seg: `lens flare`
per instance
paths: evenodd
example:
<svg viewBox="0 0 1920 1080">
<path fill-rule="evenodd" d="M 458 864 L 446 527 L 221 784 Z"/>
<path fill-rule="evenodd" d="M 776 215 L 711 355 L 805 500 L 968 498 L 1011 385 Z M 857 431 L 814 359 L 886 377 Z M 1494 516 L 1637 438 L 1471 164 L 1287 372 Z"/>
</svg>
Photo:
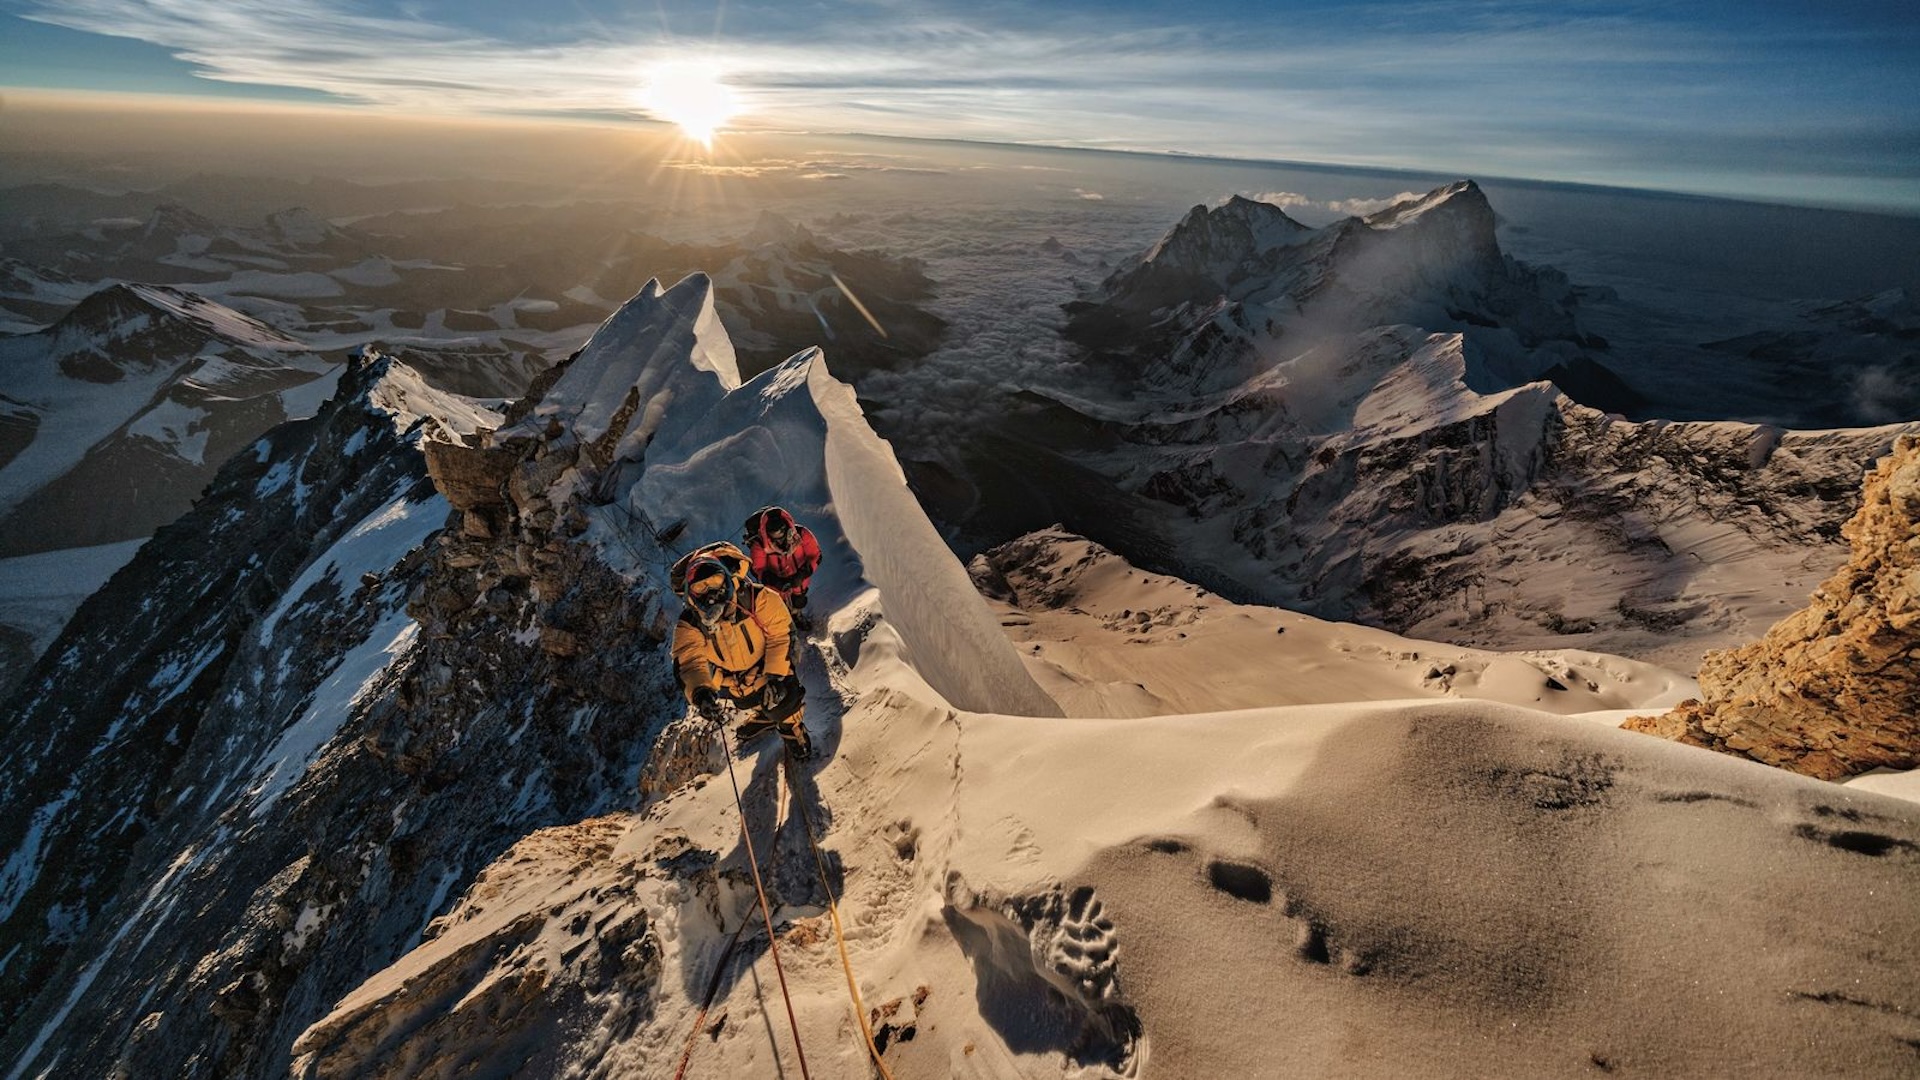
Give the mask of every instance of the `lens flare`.
<svg viewBox="0 0 1920 1080">
<path fill-rule="evenodd" d="M 686 137 L 711 149 L 714 135 L 738 110 L 738 97 L 716 69 L 702 64 L 688 62 L 658 65 L 649 72 L 646 84 L 638 96 L 640 102 L 654 117 L 676 124 Z"/>
</svg>

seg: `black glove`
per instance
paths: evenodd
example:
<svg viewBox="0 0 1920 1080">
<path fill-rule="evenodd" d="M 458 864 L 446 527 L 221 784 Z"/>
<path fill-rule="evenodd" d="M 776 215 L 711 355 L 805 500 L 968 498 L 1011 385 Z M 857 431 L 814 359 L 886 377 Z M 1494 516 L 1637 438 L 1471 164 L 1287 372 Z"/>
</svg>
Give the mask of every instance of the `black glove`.
<svg viewBox="0 0 1920 1080">
<path fill-rule="evenodd" d="M 769 677 L 762 693 L 761 704 L 763 708 L 772 709 L 795 696 L 801 691 L 798 677 L 792 674 Z"/>
<path fill-rule="evenodd" d="M 790 609 L 797 612 L 806 608 L 808 599 L 806 590 L 804 588 L 790 595 L 788 600 Z"/>
<path fill-rule="evenodd" d="M 691 698 L 693 709 L 699 716 L 713 724 L 720 724 L 723 719 L 720 700 L 715 690 L 707 685 L 692 690 Z"/>
</svg>

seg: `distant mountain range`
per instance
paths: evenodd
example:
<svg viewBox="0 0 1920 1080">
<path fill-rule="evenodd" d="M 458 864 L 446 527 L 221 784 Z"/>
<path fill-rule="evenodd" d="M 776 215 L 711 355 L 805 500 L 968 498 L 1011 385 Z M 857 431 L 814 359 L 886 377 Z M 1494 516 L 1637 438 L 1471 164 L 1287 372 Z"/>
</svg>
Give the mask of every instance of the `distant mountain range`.
<svg viewBox="0 0 1920 1080">
<path fill-rule="evenodd" d="M 1701 651 L 1754 637 L 1845 556 L 1837 530 L 1852 510 L 1861 473 L 1915 423 L 1805 434 L 1765 424 L 1633 422 L 1622 417 L 1648 400 L 1612 370 L 1609 346 L 1581 330 L 1579 292 L 1555 271 L 1526 266 L 1501 253 L 1486 197 L 1466 180 L 1360 218 L 1308 230 L 1274 207 L 1242 198 L 1192 212 L 1068 311 L 1067 334 L 1085 349 L 1084 376 L 1072 385 L 1034 386 L 995 428 L 975 441 L 956 478 L 924 462 L 915 473 L 948 516 L 976 512 L 985 536 L 1060 520 L 1136 560 L 1247 598 L 1468 645 L 1598 648 L 1688 667 Z M 1864 309 L 1898 317 L 1900 302 L 1884 297 Z"/>
<path fill-rule="evenodd" d="M 316 350 L 248 316 L 166 285 L 116 285 L 89 296 L 58 322 L 37 333 L 0 338 L 0 363 L 9 374 L 0 461 L 0 557 L 138 538 L 179 516 L 223 462 L 267 429 L 291 417 L 308 415 L 331 391 L 336 365 Z"/>
</svg>

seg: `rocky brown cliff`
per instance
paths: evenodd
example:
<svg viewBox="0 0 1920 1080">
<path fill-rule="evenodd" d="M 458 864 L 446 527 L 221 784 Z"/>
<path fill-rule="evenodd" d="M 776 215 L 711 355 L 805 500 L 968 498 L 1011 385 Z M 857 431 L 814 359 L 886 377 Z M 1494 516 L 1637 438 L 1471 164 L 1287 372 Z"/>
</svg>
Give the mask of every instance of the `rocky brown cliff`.
<svg viewBox="0 0 1920 1080">
<path fill-rule="evenodd" d="M 1813 594 L 1811 605 L 1776 624 L 1762 640 L 1736 649 L 1708 653 L 1697 676 L 1705 700 L 1689 700 L 1665 716 L 1630 718 L 1627 728 L 1750 758 L 1811 776 L 1834 780 L 1880 767 L 1910 769 L 1920 765 L 1920 436 L 1900 437 L 1892 452 L 1867 478 L 1861 507 L 1841 532 L 1851 545 L 1850 559 Z"/>
</svg>

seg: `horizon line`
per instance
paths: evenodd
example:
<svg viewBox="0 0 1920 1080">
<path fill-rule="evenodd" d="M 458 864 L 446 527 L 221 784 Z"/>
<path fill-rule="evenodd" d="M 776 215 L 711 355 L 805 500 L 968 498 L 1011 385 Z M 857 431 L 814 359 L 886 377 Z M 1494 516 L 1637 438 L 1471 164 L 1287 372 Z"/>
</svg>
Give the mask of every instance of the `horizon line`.
<svg viewBox="0 0 1920 1080">
<path fill-rule="evenodd" d="M 1513 185 L 1527 185 L 1660 198 L 1725 202 L 1761 206 L 1888 217 L 1906 220 L 1920 219 L 1920 203 L 1911 205 L 1839 200 L 1795 202 L 1701 189 L 1665 188 L 1539 176 L 1520 176 L 1429 167 L 1379 165 L 1200 152 L 1168 148 L 1101 146 L 949 136 L 905 135 L 847 130 L 737 127 L 720 131 L 745 137 L 848 138 L 940 145 L 1113 155 L 1412 178 L 1443 176 Z M 0 84 L 0 125 L 16 95 L 44 106 L 103 106 L 109 103 L 207 113 L 290 113 L 345 118 L 370 118 L 423 124 L 528 126 L 550 124 L 580 127 L 670 129 L 675 125 L 636 113 L 629 117 L 600 112 L 562 111 L 495 112 L 398 110 L 343 100 L 299 100 L 148 91 L 42 87 Z"/>
</svg>

